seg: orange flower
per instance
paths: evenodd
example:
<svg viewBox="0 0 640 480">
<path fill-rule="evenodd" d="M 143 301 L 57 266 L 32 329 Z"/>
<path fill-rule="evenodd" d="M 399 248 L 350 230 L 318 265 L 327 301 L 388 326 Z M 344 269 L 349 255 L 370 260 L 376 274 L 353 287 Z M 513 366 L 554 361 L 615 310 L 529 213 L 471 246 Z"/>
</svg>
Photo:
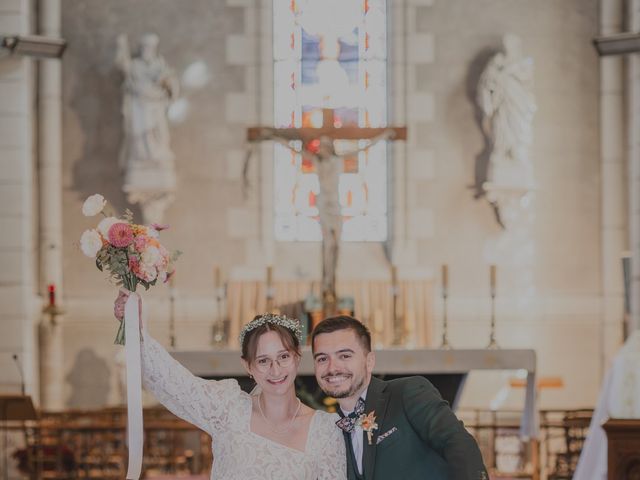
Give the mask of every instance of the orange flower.
<svg viewBox="0 0 640 480">
<path fill-rule="evenodd" d="M 374 430 L 378 429 L 378 424 L 374 421 L 376 420 L 375 411 L 372 411 L 368 414 L 363 414 L 357 419 L 356 425 L 362 426 L 362 428 L 367 434 L 368 441 L 369 445 L 372 445 L 372 438 Z"/>
<path fill-rule="evenodd" d="M 135 235 L 137 235 L 146 234 L 147 230 L 145 226 L 136 224 L 132 224 L 131 227 Z"/>
<path fill-rule="evenodd" d="M 373 411 L 368 414 L 361 417 L 360 424 L 364 431 L 369 431 L 373 430 L 377 428 L 377 424 L 375 422 L 376 416 L 374 415 L 375 411 Z"/>
</svg>

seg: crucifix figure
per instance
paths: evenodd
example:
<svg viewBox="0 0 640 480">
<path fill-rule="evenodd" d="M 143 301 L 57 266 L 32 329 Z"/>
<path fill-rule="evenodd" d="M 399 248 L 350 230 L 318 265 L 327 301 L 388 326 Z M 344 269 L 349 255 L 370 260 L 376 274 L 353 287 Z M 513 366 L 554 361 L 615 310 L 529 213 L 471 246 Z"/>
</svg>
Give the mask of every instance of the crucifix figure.
<svg viewBox="0 0 640 480">
<path fill-rule="evenodd" d="M 406 127 L 365 128 L 353 127 L 345 127 L 335 128 L 334 123 L 334 111 L 330 109 L 323 109 L 323 125 L 319 128 L 310 127 L 292 128 L 254 127 L 248 128 L 247 139 L 252 143 L 270 140 L 278 142 L 312 162 L 319 178 L 320 192 L 317 200 L 322 234 L 322 290 L 323 312 L 324 317 L 335 314 L 337 305 L 336 288 L 336 272 L 342 227 L 342 218 L 338 193 L 339 176 L 341 172 L 341 159 L 369 148 L 381 140 L 406 140 Z M 365 147 L 346 152 L 336 153 L 335 140 L 368 140 L 369 142 Z M 290 141 L 302 141 L 302 148 L 299 152 L 290 145 Z"/>
</svg>

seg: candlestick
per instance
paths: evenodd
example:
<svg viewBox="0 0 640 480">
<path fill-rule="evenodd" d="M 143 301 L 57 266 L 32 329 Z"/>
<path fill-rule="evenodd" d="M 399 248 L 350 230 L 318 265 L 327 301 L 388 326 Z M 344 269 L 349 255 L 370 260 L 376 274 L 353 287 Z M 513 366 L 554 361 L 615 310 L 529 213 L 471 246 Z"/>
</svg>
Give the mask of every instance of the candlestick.
<svg viewBox="0 0 640 480">
<path fill-rule="evenodd" d="M 448 266 L 447 264 L 443 264 L 441 268 L 442 280 L 442 284 L 443 296 L 446 296 L 448 292 Z"/>
<path fill-rule="evenodd" d="M 499 348 L 495 336 L 495 329 L 496 323 L 495 308 L 496 286 L 496 265 L 491 264 L 490 267 L 490 285 L 491 307 L 491 315 L 490 336 L 489 343 L 487 347 L 489 349 L 495 349 Z"/>
<path fill-rule="evenodd" d="M 443 264 L 441 268 L 442 280 L 442 288 L 443 310 L 442 337 L 442 341 L 440 347 L 442 349 L 452 349 L 448 339 L 448 308 L 447 304 L 448 294 L 448 264 Z"/>
<path fill-rule="evenodd" d="M 214 269 L 214 285 L 216 289 L 216 290 L 220 288 L 221 284 L 221 270 L 219 266 L 215 266 Z"/>
<path fill-rule="evenodd" d="M 46 304 L 43 309 L 43 313 L 49 314 L 49 320 L 51 325 L 57 325 L 57 317 L 64 314 L 66 312 L 57 305 L 56 298 L 56 288 L 55 284 L 48 284 L 47 287 L 48 296 L 48 300 Z"/>
<path fill-rule="evenodd" d="M 406 335 L 406 325 L 403 324 L 403 317 L 399 311 L 399 292 L 398 281 L 397 266 L 392 264 L 391 273 L 391 282 L 392 304 L 392 310 L 393 330 L 394 334 L 393 339 L 393 344 L 398 345 L 402 344 Z"/>
<path fill-rule="evenodd" d="M 48 288 L 49 306 L 54 307 L 56 304 L 56 288 L 54 284 L 50 284 L 49 283 Z"/>
<path fill-rule="evenodd" d="M 169 301 L 170 305 L 169 316 L 169 342 L 171 347 L 174 348 L 176 347 L 175 320 L 175 288 L 174 290 L 175 282 L 175 271 L 169 278 Z"/>
<path fill-rule="evenodd" d="M 490 265 L 490 287 L 491 295 L 495 297 L 496 285 L 496 265 L 491 264 L 493 265 Z"/>
<path fill-rule="evenodd" d="M 214 282 L 216 302 L 216 313 L 212 328 L 212 345 L 218 347 L 224 346 L 226 342 L 226 331 L 225 322 L 226 316 L 224 312 L 226 304 L 226 289 L 222 279 L 222 270 L 220 266 L 214 266 Z"/>
</svg>

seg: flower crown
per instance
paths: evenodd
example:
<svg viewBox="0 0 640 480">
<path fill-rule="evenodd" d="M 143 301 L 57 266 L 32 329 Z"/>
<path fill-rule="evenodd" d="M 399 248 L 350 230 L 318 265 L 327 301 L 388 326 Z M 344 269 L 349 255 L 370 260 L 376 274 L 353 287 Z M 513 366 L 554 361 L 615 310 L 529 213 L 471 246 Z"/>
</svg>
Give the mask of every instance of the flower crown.
<svg viewBox="0 0 640 480">
<path fill-rule="evenodd" d="M 290 318 L 285 315 L 280 315 L 272 313 L 266 313 L 246 324 L 241 331 L 239 335 L 239 341 L 241 348 L 242 348 L 245 337 L 247 333 L 263 325 L 267 324 L 278 325 L 286 328 L 292 332 L 297 338 L 300 344 L 303 344 L 302 329 L 299 320 Z"/>
</svg>

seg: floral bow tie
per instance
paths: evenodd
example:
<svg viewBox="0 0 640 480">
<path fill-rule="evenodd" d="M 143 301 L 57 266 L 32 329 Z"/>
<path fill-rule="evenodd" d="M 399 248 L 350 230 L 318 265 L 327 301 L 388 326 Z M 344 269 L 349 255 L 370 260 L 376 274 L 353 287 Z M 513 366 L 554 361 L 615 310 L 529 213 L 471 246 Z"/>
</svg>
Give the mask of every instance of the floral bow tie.
<svg viewBox="0 0 640 480">
<path fill-rule="evenodd" d="M 337 426 L 347 433 L 351 433 L 357 424 L 359 419 L 363 415 L 365 407 L 365 403 L 363 399 L 359 398 L 356 404 L 354 411 L 349 414 L 349 415 L 342 418 L 336 422 Z"/>
</svg>

